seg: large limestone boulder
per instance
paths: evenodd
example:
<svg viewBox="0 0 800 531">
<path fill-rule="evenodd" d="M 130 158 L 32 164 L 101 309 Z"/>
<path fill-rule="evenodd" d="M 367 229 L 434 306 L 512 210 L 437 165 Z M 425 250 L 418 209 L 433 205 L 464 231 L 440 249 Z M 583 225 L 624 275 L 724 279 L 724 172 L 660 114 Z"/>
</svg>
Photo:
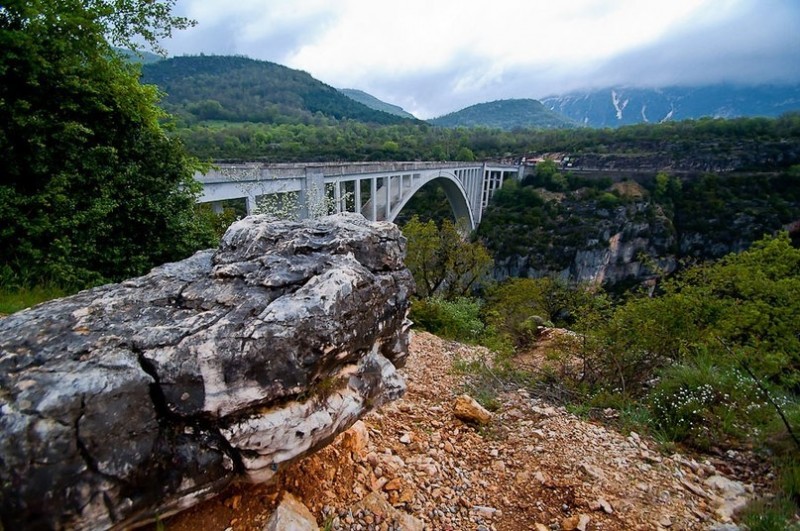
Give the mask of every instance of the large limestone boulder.
<svg viewBox="0 0 800 531">
<path fill-rule="evenodd" d="M 158 267 L 146 276 L 89 290 L 0 319 L 0 516 L 5 529 L 90 529 L 121 528 L 168 515 L 211 496 L 234 480 L 267 481 L 288 463 L 325 445 L 372 407 L 401 396 L 406 386 L 395 370 L 407 357 L 407 312 L 413 280 L 402 262 L 405 242 L 398 229 L 389 223 L 370 223 L 356 214 L 303 222 L 276 221 L 262 216 L 249 217 L 230 226 L 218 249 L 199 252 L 187 260 Z"/>
</svg>

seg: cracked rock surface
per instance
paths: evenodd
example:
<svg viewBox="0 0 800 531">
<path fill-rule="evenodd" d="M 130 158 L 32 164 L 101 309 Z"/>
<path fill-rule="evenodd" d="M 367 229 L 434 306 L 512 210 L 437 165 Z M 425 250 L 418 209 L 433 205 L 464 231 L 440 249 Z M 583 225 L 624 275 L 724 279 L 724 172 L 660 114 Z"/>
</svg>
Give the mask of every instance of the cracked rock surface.
<svg viewBox="0 0 800 531">
<path fill-rule="evenodd" d="M 0 516 L 5 529 L 93 529 L 124 528 L 168 515 L 214 495 L 235 480 L 268 481 L 287 464 L 327 444 L 370 409 L 402 395 L 406 385 L 394 369 L 402 366 L 408 353 L 407 312 L 413 280 L 402 262 L 406 243 L 394 224 L 368 222 L 359 215 L 343 215 L 302 222 L 275 221 L 263 216 L 252 216 L 231 225 L 217 250 L 202 251 L 183 261 L 158 267 L 147 275 L 118 284 L 95 288 L 0 319 Z"/>
</svg>

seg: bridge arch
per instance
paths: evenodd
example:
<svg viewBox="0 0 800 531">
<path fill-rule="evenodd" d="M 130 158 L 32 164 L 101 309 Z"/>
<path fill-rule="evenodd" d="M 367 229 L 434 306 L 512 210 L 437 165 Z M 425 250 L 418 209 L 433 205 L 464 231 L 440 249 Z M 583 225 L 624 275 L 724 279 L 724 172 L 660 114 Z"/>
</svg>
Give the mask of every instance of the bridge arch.
<svg viewBox="0 0 800 531">
<path fill-rule="evenodd" d="M 324 210 L 359 212 L 372 221 L 384 220 L 393 221 L 418 190 L 434 181 L 440 182 L 456 219 L 464 221 L 470 231 L 478 227 L 483 213 L 495 191 L 501 187 L 506 176 L 521 177 L 522 167 L 486 163 L 440 162 L 416 162 L 362 163 L 265 164 L 259 163 L 220 163 L 204 174 L 198 172 L 195 177 L 203 186 L 203 192 L 197 201 L 211 203 L 213 208 L 221 209 L 222 201 L 239 198 L 245 198 L 248 214 L 254 210 L 257 198 L 266 195 L 289 193 L 296 194 L 301 217 L 312 217 Z"/>
<path fill-rule="evenodd" d="M 439 175 L 430 177 L 417 183 L 408 191 L 404 191 L 400 200 L 392 209 L 388 221 L 394 222 L 397 217 L 406 205 L 417 192 L 425 186 L 438 184 L 441 185 L 456 220 L 464 222 L 471 232 L 477 227 L 469 201 L 468 194 L 460 180 L 452 172 L 444 171 L 440 171 Z"/>
</svg>

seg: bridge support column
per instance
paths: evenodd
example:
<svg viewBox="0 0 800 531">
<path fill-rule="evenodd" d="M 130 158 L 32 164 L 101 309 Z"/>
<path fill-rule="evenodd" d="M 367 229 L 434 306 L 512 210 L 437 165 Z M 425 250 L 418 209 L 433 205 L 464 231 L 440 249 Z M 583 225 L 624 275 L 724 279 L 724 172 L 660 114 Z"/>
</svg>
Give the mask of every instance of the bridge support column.
<svg viewBox="0 0 800 531">
<path fill-rule="evenodd" d="M 224 212 L 224 208 L 222 202 L 220 201 L 213 201 L 215 202 L 211 202 L 211 206 L 212 210 L 215 214 L 221 214 Z"/>
<path fill-rule="evenodd" d="M 256 196 L 254 195 L 248 194 L 246 198 L 246 209 L 247 215 L 253 215 L 257 207 Z"/>
<path fill-rule="evenodd" d="M 370 221 L 377 221 L 377 178 L 371 178 L 370 181 L 370 200 L 371 204 Z"/>
<path fill-rule="evenodd" d="M 301 190 L 299 199 L 301 212 L 299 216 L 303 219 L 311 219 L 322 216 L 327 214 L 325 202 L 325 187 L 324 174 L 320 171 L 310 171 L 306 168 L 306 174 L 305 181 Z"/>
</svg>

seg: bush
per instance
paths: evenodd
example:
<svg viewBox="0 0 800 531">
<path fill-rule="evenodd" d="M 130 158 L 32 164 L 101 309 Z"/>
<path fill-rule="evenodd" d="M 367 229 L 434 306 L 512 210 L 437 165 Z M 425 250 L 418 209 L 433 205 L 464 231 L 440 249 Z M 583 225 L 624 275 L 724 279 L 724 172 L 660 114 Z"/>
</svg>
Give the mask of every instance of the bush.
<svg viewBox="0 0 800 531">
<path fill-rule="evenodd" d="M 464 297 L 451 300 L 446 300 L 436 297 L 417 299 L 412 302 L 410 317 L 418 326 L 432 333 L 448 339 L 476 343 L 484 333 L 484 325 L 479 316 L 482 303 L 477 299 Z"/>
<path fill-rule="evenodd" d="M 598 207 L 606 209 L 612 209 L 619 205 L 620 201 L 619 197 L 609 192 L 603 192 L 598 198 Z"/>
<path fill-rule="evenodd" d="M 689 362 L 672 366 L 662 371 L 660 380 L 648 398 L 655 428 L 670 440 L 684 442 L 702 449 L 708 448 L 714 440 L 718 442 L 727 439 L 741 439 L 763 435 L 777 418 L 776 412 L 754 380 L 742 370 L 733 366 L 725 366 L 719 354 L 711 355 L 705 352 Z M 784 408 L 789 402 L 776 391 L 771 391 L 769 396 Z"/>
<path fill-rule="evenodd" d="M 584 286 L 570 286 L 560 279 L 548 278 L 510 278 L 488 290 L 483 315 L 485 322 L 511 343 L 520 348 L 528 347 L 535 341 L 538 327 L 543 326 L 551 327 L 568 325 L 580 308 L 591 296 Z"/>
<path fill-rule="evenodd" d="M 712 356 L 716 365 L 722 367 L 748 366 L 760 380 L 792 393 L 800 381 L 800 337 L 796 333 L 796 324 L 800 319 L 800 249 L 792 248 L 786 233 L 754 243 L 751 249 L 738 255 L 730 255 L 716 264 L 696 267 L 660 285 L 661 296 L 653 298 L 643 295 L 631 298 L 618 306 L 599 312 L 588 305 L 575 329 L 588 337 L 579 355 L 587 362 L 586 382 L 598 388 L 618 389 L 632 396 L 643 396 L 656 371 L 673 363 L 695 364 L 697 355 Z"/>
</svg>

